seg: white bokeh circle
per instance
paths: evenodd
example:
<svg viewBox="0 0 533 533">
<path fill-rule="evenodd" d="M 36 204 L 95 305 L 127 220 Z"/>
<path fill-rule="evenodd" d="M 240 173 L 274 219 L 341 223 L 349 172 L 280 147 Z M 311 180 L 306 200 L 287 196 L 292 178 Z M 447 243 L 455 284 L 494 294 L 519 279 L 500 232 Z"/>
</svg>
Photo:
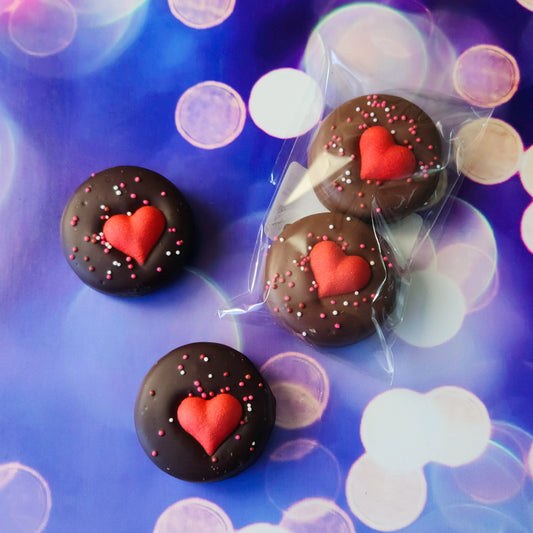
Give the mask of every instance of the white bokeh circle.
<svg viewBox="0 0 533 533">
<path fill-rule="evenodd" d="M 324 104 L 323 96 L 320 88 L 313 78 L 302 71 L 291 68 L 281 68 L 270 72 L 261 77 L 253 86 L 249 100 L 249 110 L 251 118 L 257 126 L 271 136 L 283 139 L 293 138 L 304 134 L 317 124 L 322 115 Z"/>
<path fill-rule="evenodd" d="M 393 329 L 399 338 L 410 344 L 419 347 L 431 347 L 441 345 L 454 337 L 461 328 L 467 310 L 465 299 L 460 289 L 452 280 L 432 269 L 412 273 L 406 301 L 403 311 L 402 321 Z"/>
<path fill-rule="evenodd" d="M 393 531 L 404 528 L 415 522 L 424 509 L 427 499 L 427 483 L 422 469 L 400 472 L 392 472 L 377 464 L 368 454 L 363 454 L 352 466 L 348 474 L 346 482 L 346 499 L 353 514 L 366 525 L 379 531 Z"/>
</svg>

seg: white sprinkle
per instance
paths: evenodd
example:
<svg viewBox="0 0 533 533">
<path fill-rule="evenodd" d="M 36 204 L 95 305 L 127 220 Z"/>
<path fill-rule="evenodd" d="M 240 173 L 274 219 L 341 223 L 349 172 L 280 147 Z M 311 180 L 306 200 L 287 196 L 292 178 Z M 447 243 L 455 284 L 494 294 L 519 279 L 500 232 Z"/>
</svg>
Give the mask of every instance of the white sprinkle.
<svg viewBox="0 0 533 533">
<path fill-rule="evenodd" d="M 116 190 L 118 191 L 115 191 L 115 194 L 118 196 L 122 195 L 122 192 L 120 190 Z"/>
<path fill-rule="evenodd" d="M 171 254 L 171 251 L 166 251 L 166 255 L 169 256 L 171 256 L 172 252 Z"/>
<path fill-rule="evenodd" d="M 374 262 L 373 260 L 368 263 L 372 266 L 376 265 L 375 264 L 375 260 Z"/>
<path fill-rule="evenodd" d="M 343 304 L 344 306 L 348 306 L 349 304 L 349 302 L 348 301 L 344 301 Z"/>
<path fill-rule="evenodd" d="M 303 331 L 305 332 L 302 332 L 302 336 L 305 336 L 303 337 L 307 336 L 307 332 Z"/>
<path fill-rule="evenodd" d="M 169 421 L 171 424 L 172 422 L 173 424 L 174 420 L 173 418 L 169 418 L 168 422 Z"/>
<path fill-rule="evenodd" d="M 336 310 L 335 310 L 331 313 L 335 316 L 339 315 L 338 314 L 338 311 Z"/>
<path fill-rule="evenodd" d="M 300 317 L 302 316 L 302 313 L 301 312 L 297 312 L 297 316 Z"/>
<path fill-rule="evenodd" d="M 175 253 L 176 255 L 180 255 L 181 251 L 180 253 L 180 250 L 176 250 Z"/>
<path fill-rule="evenodd" d="M 329 225 L 329 229 L 334 229 L 334 225 L 330 224 L 332 225 Z"/>
<path fill-rule="evenodd" d="M 345 175 L 349 176 L 350 174 L 351 176 L 351 172 L 350 170 L 346 170 L 345 173 Z"/>
<path fill-rule="evenodd" d="M 346 182 L 346 183 L 351 184 L 352 182 L 352 180 L 351 179 L 347 179 Z"/>
<path fill-rule="evenodd" d="M 185 370 L 181 370 L 180 373 L 181 375 L 185 375 Z"/>
</svg>

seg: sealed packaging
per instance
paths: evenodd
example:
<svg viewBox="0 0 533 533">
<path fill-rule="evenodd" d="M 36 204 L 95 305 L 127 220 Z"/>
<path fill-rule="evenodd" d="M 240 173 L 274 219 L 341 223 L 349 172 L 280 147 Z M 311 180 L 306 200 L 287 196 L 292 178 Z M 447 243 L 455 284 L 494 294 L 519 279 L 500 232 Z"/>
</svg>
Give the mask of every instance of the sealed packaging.
<svg viewBox="0 0 533 533">
<path fill-rule="evenodd" d="M 460 148 L 454 142 L 458 131 L 466 122 L 491 115 L 489 109 L 477 110 L 459 99 L 445 81 L 437 87 L 435 67 L 439 59 L 430 55 L 437 46 L 434 39 L 438 32 L 428 30 L 428 19 L 415 14 L 403 14 L 405 22 L 421 28 L 420 35 L 424 34 L 428 61 L 427 79 L 395 87 L 387 70 L 371 77 L 349 54 L 339 52 L 343 42 L 343 27 L 337 25 L 333 40 L 329 25 L 334 18 L 349 19 L 350 10 L 389 9 L 377 4 L 354 4 L 337 11 L 318 26 L 310 38 L 302 66 L 318 83 L 324 96 L 324 118 L 310 131 L 285 143 L 272 174 L 276 192 L 259 232 L 251 267 L 248 293 L 235 298 L 231 309 L 222 310 L 221 314 L 247 314 L 267 311 L 276 321 L 306 342 L 334 354 L 339 347 L 353 346 L 349 353 L 357 354 L 356 342 L 376 334 L 385 355 L 382 366 L 390 373 L 394 368 L 391 349 L 394 343 L 394 328 L 401 322 L 404 303 L 408 297 L 410 273 L 417 268 L 417 255 L 431 229 L 444 221 L 447 201 L 460 185 Z M 362 50 L 352 49 L 351 55 L 363 54 Z M 354 29 L 348 24 L 344 29 L 348 32 Z M 276 327 L 266 320 L 265 327 Z"/>
</svg>

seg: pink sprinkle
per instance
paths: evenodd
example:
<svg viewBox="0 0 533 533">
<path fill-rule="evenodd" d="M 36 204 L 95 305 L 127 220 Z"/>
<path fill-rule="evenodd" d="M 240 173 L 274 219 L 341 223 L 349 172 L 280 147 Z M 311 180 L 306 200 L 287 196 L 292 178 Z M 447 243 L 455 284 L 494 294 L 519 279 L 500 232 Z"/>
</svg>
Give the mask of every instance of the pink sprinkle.
<svg viewBox="0 0 533 533">
<path fill-rule="evenodd" d="M 346 120 L 348 123 L 352 121 L 351 117 L 348 117 Z"/>
<path fill-rule="evenodd" d="M 164 191 L 162 191 L 161 194 L 162 197 L 166 196 L 166 192 Z"/>
<path fill-rule="evenodd" d="M 320 313 L 320 318 L 324 319 L 326 317 L 325 313 Z"/>
<path fill-rule="evenodd" d="M 125 184 L 124 183 L 120 183 L 120 187 L 123 188 L 125 187 Z"/>
<path fill-rule="evenodd" d="M 149 201 L 147 200 L 143 200 L 143 204 L 145 205 L 149 205 Z"/>
<path fill-rule="evenodd" d="M 136 195 L 137 194 L 134 193 L 130 194 L 130 197 L 133 199 L 137 198 L 136 197 Z"/>
<path fill-rule="evenodd" d="M 240 440 L 240 436 L 239 435 L 235 435 L 235 439 L 238 440 Z"/>
<path fill-rule="evenodd" d="M 69 257 L 71 260 L 75 258 L 75 257 L 72 253 Z"/>
<path fill-rule="evenodd" d="M 86 187 L 85 190 L 86 193 L 88 193 L 92 190 L 91 189 L 90 187 Z"/>
<path fill-rule="evenodd" d="M 341 327 L 339 323 L 337 323 L 334 325 L 335 329 L 340 329 L 340 327 Z"/>
<path fill-rule="evenodd" d="M 154 450 L 154 452 L 153 450 L 151 454 L 154 458 L 155 457 L 158 455 L 158 452 Z"/>
<path fill-rule="evenodd" d="M 245 386 L 244 385 L 244 382 L 242 381 L 241 381 L 237 384 L 241 387 Z"/>
<path fill-rule="evenodd" d="M 131 275 L 131 279 L 136 279 L 136 277 L 137 277 L 135 273 L 134 273 L 132 274 Z"/>
<path fill-rule="evenodd" d="M 163 436 L 165 435 L 165 431 L 163 430 L 159 430 L 158 433 L 159 436 Z"/>
<path fill-rule="evenodd" d="M 194 386 L 198 387 L 200 384 L 201 383 L 197 380 L 196 380 L 193 382 Z"/>
<path fill-rule="evenodd" d="M 226 386 L 225 389 L 225 391 L 229 392 L 230 391 L 230 387 L 228 386 Z"/>
<path fill-rule="evenodd" d="M 186 354 L 185 353 L 182 357 L 183 360 L 187 360 L 189 356 Z"/>
<path fill-rule="evenodd" d="M 207 394 L 204 392 L 202 392 L 201 396 L 203 399 L 207 398 Z"/>
<path fill-rule="evenodd" d="M 139 178 L 138 176 L 134 178 L 134 181 L 138 183 L 139 182 L 141 181 L 140 176 Z"/>
<path fill-rule="evenodd" d="M 162 268 L 161 267 L 157 267 L 156 270 L 156 271 L 160 273 L 161 271 L 162 273 Z"/>
</svg>

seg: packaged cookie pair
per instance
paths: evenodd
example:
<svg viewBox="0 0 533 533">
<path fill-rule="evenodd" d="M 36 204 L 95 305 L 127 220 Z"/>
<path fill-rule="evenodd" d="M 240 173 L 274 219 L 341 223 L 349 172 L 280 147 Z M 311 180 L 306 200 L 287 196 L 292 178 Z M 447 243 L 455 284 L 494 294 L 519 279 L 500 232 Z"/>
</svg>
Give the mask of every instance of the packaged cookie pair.
<svg viewBox="0 0 533 533">
<path fill-rule="evenodd" d="M 354 67 L 357 61 L 342 63 L 342 56 L 325 39 L 315 48 L 329 61 L 322 61 L 324 69 L 315 79 L 324 94 L 325 107 L 322 120 L 310 131 L 284 145 L 272 174 L 277 188 L 261 228 L 250 267 L 253 284 L 246 295 L 238 297 L 220 314 L 268 311 L 275 321 L 306 342 L 325 350 L 351 346 L 376 333 L 387 355 L 394 341 L 394 329 L 401 321 L 409 286 L 410 273 L 416 253 L 437 221 L 442 222 L 447 201 L 461 183 L 453 140 L 462 126 L 481 114 L 443 85 L 438 91 L 421 83 L 416 88 L 386 87 L 382 78 L 365 77 Z M 405 228 L 415 228 L 415 232 L 405 238 Z M 388 372 L 392 369 L 392 360 L 387 360 Z M 337 41 L 342 41 L 342 34 L 336 32 Z"/>
</svg>

